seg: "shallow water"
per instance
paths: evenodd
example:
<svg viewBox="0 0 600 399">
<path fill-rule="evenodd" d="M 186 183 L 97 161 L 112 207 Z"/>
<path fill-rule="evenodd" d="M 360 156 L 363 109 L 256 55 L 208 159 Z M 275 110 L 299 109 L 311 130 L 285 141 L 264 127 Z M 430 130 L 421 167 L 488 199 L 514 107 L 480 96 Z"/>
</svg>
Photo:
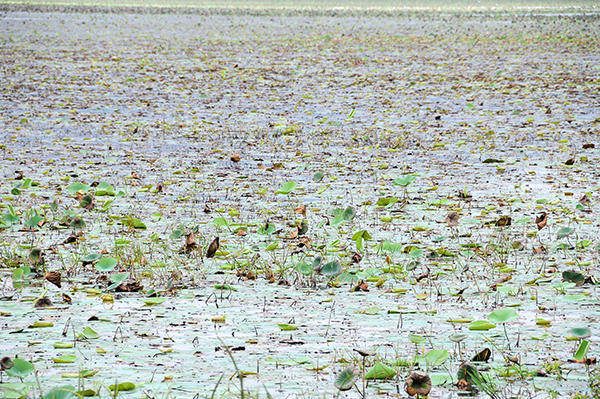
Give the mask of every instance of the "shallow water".
<svg viewBox="0 0 600 399">
<path fill-rule="evenodd" d="M 455 376 L 461 359 L 449 334 L 466 333 L 463 357 L 468 358 L 494 341 L 492 368 L 503 367 L 502 350 L 533 372 L 554 359 L 571 359 L 577 344 L 564 339 L 574 325 L 592 328 L 590 356 L 597 354 L 598 290 L 592 283 L 558 292 L 562 271 L 573 269 L 597 277 L 598 151 L 582 145 L 597 142 L 600 117 L 598 104 L 600 23 L 597 15 L 461 14 L 405 14 L 398 16 L 270 16 L 4 11 L 0 25 L 2 150 L 2 214 L 12 203 L 22 220 L 30 209 L 42 209 L 56 198 L 60 202 L 56 217 L 46 209 L 48 225 L 33 233 L 14 227 L 2 230 L 3 287 L 3 310 L 0 352 L 33 360 L 45 387 L 77 380 L 61 378 L 61 372 L 96 368 L 100 370 L 85 386 L 129 379 L 151 394 L 178 397 L 208 396 L 223 372 L 222 397 L 236 396 L 234 367 L 219 341 L 246 348 L 233 353 L 242 371 L 260 371 L 247 377 L 246 387 L 281 397 L 321 397 L 335 394 L 334 376 L 349 364 L 361 366 L 354 348 L 367 348 L 388 363 L 431 349 L 447 349 L 451 359 L 431 373 Z M 387 277 L 380 289 L 370 280 L 370 291 L 354 293 L 342 278 L 338 288 L 327 287 L 325 276 L 302 277 L 289 266 L 298 241 L 288 239 L 296 205 L 306 203 L 312 249 L 302 249 L 309 262 L 320 253 L 341 262 L 348 278 Z M 41 294 L 39 277 L 21 292 L 14 290 L 6 260 L 30 243 L 43 248 L 55 246 L 58 253 L 46 253 L 47 268 L 71 275 L 61 290 L 45 283 L 58 309 L 38 310 L 25 301 Z M 117 294 L 113 304 L 83 290 L 103 285 L 93 267 L 81 267 L 80 257 L 104 249 L 121 260 L 119 267 L 134 274 L 147 289 L 154 288 L 167 298 L 164 304 L 145 308 L 139 294 Z M 532 392 L 539 397 L 589 392 L 584 365 L 562 363 L 564 381 L 558 377 L 499 380 L 509 393 Z M 205 262 L 179 252 L 184 240 L 168 238 L 179 225 L 197 229 L 202 247 L 218 234 L 227 253 Z M 492 310 L 515 304 L 520 318 L 509 323 L 510 352 L 500 326 L 488 332 L 471 331 L 451 318 L 485 319 Z M 96 197 L 96 210 L 84 211 L 65 187 L 76 182 L 107 181 L 125 197 Z M 406 253 L 380 253 L 374 246 L 384 240 L 425 250 L 416 271 L 395 275 L 383 271 L 388 261 L 402 269 L 411 261 Z M 84 238 L 74 245 L 60 245 L 72 230 L 53 230 L 67 208 L 84 217 Z M 258 253 L 259 281 L 244 281 L 222 267 L 249 260 Z M 100 332 L 98 340 L 80 341 L 75 350 L 55 350 L 54 342 L 68 340 L 88 325 Z M 373 236 L 359 266 L 349 263 L 355 247 L 351 234 L 363 228 Z M 398 395 L 408 370 L 402 367 L 398 381 L 370 383 L 369 394 Z M 352 205 L 357 217 L 339 226 L 319 225 L 332 210 Z M 212 224 L 218 216 L 249 229 L 244 238 Z M 17 171 L 41 185 L 13 196 Z M 120 222 L 123 216 L 139 217 L 148 227 L 146 231 L 130 231 Z M 451 381 L 435 387 L 430 397 L 458 397 Z M 278 270 L 291 286 L 270 284 L 262 278 L 268 269 Z M 393 195 L 408 201 L 386 210 L 375 205 L 379 198 Z M 76 351 L 78 362 L 56 367 L 51 358 Z M 537 234 L 534 219 L 542 210 L 551 214 L 548 226 Z M 445 216 L 455 209 L 462 217 L 456 232 L 445 225 Z M 418 177 L 406 190 L 391 183 L 408 172 Z M 282 230 L 269 237 L 255 231 L 268 220 Z M 299 184 L 289 196 L 273 193 L 288 179 Z M 517 241 L 525 248 L 504 254 L 490 250 Z M 590 213 L 575 209 L 578 199 L 591 192 Z M 557 244 L 590 241 L 589 247 L 556 251 Z M 493 224 L 501 215 L 512 215 L 513 226 L 501 230 Z M 478 244 L 491 255 L 460 253 L 470 244 Z M 562 226 L 573 226 L 577 232 L 566 239 L 555 238 Z M 26 328 L 41 319 L 55 321 L 53 329 Z M 239 291 L 222 293 L 213 286 L 222 283 L 235 285 Z M 434 257 L 430 251 L 444 248 L 458 256 Z M 425 344 L 413 345 L 408 334 L 426 336 Z M 146 261 L 133 260 L 133 246 L 139 246 Z M 299 330 L 284 332 L 276 324 L 297 324 Z M 61 291 L 74 297 L 71 305 L 62 304 Z M 536 325 L 536 317 L 552 321 L 548 328 Z M 433 277 L 415 281 L 427 266 Z M 115 201 L 105 213 L 98 210 L 107 199 Z M 540 244 L 548 248 L 548 254 L 532 255 Z M 305 369 L 306 364 L 329 367 L 318 372 Z M 211 317 L 225 315 L 226 324 L 212 322 Z M 151 191 L 160 182 L 166 183 L 163 193 Z M 229 160 L 234 152 L 242 155 L 239 164 Z M 278 250 L 265 250 L 272 241 L 279 241 Z M 312 178 L 320 170 L 325 175 L 319 183 Z M 466 191 L 473 197 L 468 202 L 458 195 Z M 515 270 L 501 273 L 501 262 Z M 133 242 L 119 247 L 118 238 Z M 105 321 L 88 322 L 93 314 Z M 353 389 L 345 397 L 359 397 Z M 214 212 L 202 212 L 206 203 Z M 502 284 L 495 279 L 513 277 Z"/>
</svg>

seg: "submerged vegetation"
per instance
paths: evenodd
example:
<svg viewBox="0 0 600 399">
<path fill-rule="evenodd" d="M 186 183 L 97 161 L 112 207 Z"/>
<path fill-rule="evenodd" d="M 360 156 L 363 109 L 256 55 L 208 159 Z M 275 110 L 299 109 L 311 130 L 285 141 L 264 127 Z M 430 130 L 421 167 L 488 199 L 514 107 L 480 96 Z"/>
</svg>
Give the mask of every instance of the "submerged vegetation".
<svg viewBox="0 0 600 399">
<path fill-rule="evenodd" d="M 72 398 L 85 396 L 166 398 L 435 396 L 595 398 L 600 392 L 596 355 L 600 313 L 598 306 L 598 166 L 600 20 L 593 8 L 568 14 L 546 13 L 401 13 L 395 15 L 244 15 L 146 14 L 144 9 L 103 13 L 81 8 L 46 11 L 6 5 L 2 7 L 0 117 L 3 123 L 0 193 L 0 397 Z"/>
</svg>

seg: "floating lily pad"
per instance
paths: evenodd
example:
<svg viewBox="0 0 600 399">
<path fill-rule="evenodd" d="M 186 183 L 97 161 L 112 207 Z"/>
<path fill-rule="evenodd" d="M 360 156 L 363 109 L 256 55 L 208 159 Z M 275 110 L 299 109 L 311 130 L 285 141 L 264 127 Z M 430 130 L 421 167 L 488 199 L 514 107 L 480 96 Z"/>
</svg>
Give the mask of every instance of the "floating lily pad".
<svg viewBox="0 0 600 399">
<path fill-rule="evenodd" d="M 52 359 L 54 363 L 62 364 L 69 363 L 74 363 L 77 359 L 78 358 L 74 355 L 65 355 L 61 356 L 55 357 Z"/>
<path fill-rule="evenodd" d="M 416 180 L 415 176 L 409 174 L 394 180 L 393 184 L 396 185 L 403 187 L 406 187 L 412 183 Z"/>
<path fill-rule="evenodd" d="M 425 363 L 431 367 L 436 367 L 440 366 L 446 362 L 449 358 L 449 354 L 447 350 L 443 349 L 434 349 L 426 353 L 422 358 L 425 362 Z"/>
<path fill-rule="evenodd" d="M 293 324 L 287 324 L 283 323 L 285 324 L 278 324 L 278 327 L 283 331 L 293 331 L 298 329 L 298 326 Z"/>
<path fill-rule="evenodd" d="M 328 262 L 319 269 L 319 273 L 328 276 L 334 276 L 338 275 L 341 271 L 341 267 L 340 263 L 336 260 Z"/>
<path fill-rule="evenodd" d="M 163 303 L 166 299 L 165 297 L 150 297 L 146 298 L 141 298 L 142 302 L 148 306 L 158 305 Z"/>
<path fill-rule="evenodd" d="M 583 327 L 578 327 L 574 328 L 571 328 L 569 331 L 572 335 L 578 338 L 587 338 L 591 336 L 591 331 L 589 328 Z"/>
<path fill-rule="evenodd" d="M 30 390 L 30 385 L 24 383 L 18 382 L 8 382 L 4 381 L 0 386 L 0 396 L 4 399 L 20 399 L 29 398 L 28 394 Z"/>
<path fill-rule="evenodd" d="M 131 391 L 135 389 L 136 385 L 130 382 L 124 382 L 116 385 L 115 384 L 109 385 L 109 389 L 112 391 L 120 392 L 121 391 Z"/>
<path fill-rule="evenodd" d="M 564 271 L 562 274 L 563 281 L 566 281 L 574 283 L 579 286 L 580 285 L 584 284 L 585 280 L 585 276 L 582 274 L 578 272 L 574 271 Z"/>
<path fill-rule="evenodd" d="M 89 378 L 97 374 L 100 370 L 96 369 L 97 370 L 80 370 L 79 372 L 75 373 L 65 373 L 61 374 L 62 379 L 63 378 Z"/>
<path fill-rule="evenodd" d="M 396 374 L 396 370 L 389 366 L 381 362 L 376 362 L 367 373 L 365 376 L 366 379 L 389 379 L 393 378 Z"/>
<path fill-rule="evenodd" d="M 103 272 L 107 272 L 111 271 L 115 268 L 118 263 L 118 259 L 110 257 L 102 257 L 96 262 L 95 266 L 94 266 L 97 271 Z"/>
<path fill-rule="evenodd" d="M 81 334 L 81 337 L 85 339 L 95 339 L 99 338 L 100 335 L 93 329 L 91 327 L 87 326 L 88 327 L 85 327 Z"/>
<path fill-rule="evenodd" d="M 342 391 L 348 391 L 353 387 L 355 382 L 358 378 L 358 374 L 354 370 L 353 368 L 349 367 L 338 374 L 336 378 L 335 383 L 336 388 Z"/>
<path fill-rule="evenodd" d="M 492 312 L 488 315 L 488 320 L 493 323 L 499 324 L 508 322 L 513 320 L 517 318 L 518 316 L 517 312 L 511 308 L 502 308 L 504 309 L 499 309 Z"/>
<path fill-rule="evenodd" d="M 5 371 L 8 376 L 20 378 L 25 378 L 34 371 L 34 367 L 32 363 L 20 358 L 13 358 L 13 366 Z"/>
<path fill-rule="evenodd" d="M 285 183 L 274 193 L 279 194 L 287 194 L 291 193 L 296 187 L 297 185 L 298 184 L 292 181 L 289 181 Z"/>
<path fill-rule="evenodd" d="M 480 331 L 486 331 L 492 329 L 496 327 L 497 326 L 493 324 L 486 320 L 478 320 L 471 322 L 469 325 L 469 330 Z"/>
<path fill-rule="evenodd" d="M 568 227 L 562 227 L 557 233 L 557 238 L 560 239 L 567 237 L 573 233 L 575 231 L 574 228 Z"/>
<path fill-rule="evenodd" d="M 92 263 L 102 257 L 102 255 L 95 253 L 91 254 L 90 254 L 80 259 L 84 263 Z"/>
<path fill-rule="evenodd" d="M 71 195 L 75 195 L 77 192 L 86 193 L 90 188 L 90 186 L 86 184 L 78 182 L 70 184 L 67 188 L 67 190 Z"/>
</svg>

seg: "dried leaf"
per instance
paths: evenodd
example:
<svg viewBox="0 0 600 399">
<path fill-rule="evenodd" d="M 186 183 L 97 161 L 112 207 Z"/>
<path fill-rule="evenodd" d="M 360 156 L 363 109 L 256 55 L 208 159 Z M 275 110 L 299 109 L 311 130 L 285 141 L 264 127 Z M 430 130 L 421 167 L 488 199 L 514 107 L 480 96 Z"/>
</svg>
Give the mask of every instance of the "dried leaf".
<svg viewBox="0 0 600 399">
<path fill-rule="evenodd" d="M 53 305 L 51 299 L 45 296 L 41 298 L 40 298 L 35 301 L 34 306 L 36 308 L 42 308 L 49 307 Z"/>
<path fill-rule="evenodd" d="M 488 348 L 486 348 L 474 355 L 471 361 L 478 362 L 486 362 L 490 359 L 491 355 L 491 350 Z"/>
<path fill-rule="evenodd" d="M 79 233 L 74 233 L 67 237 L 63 242 L 63 244 L 69 244 L 77 242 L 78 238 L 80 237 L 82 232 L 77 232 Z"/>
<path fill-rule="evenodd" d="M 303 246 L 310 250 L 311 246 L 311 241 L 309 237 L 303 236 L 304 237 L 300 237 L 298 247 L 303 247 Z"/>
<path fill-rule="evenodd" d="M 579 203 L 583 206 L 585 207 L 590 205 L 591 203 L 591 201 L 588 195 L 586 194 L 585 194 L 579 199 Z"/>
<path fill-rule="evenodd" d="M 578 363 L 590 365 L 592 364 L 596 364 L 597 360 L 597 358 L 596 357 L 593 357 L 589 358 L 584 358 L 580 360 L 574 359 L 569 359 L 569 362 L 572 363 Z"/>
<path fill-rule="evenodd" d="M 534 247 L 533 250 L 534 254 L 539 254 L 546 253 L 546 248 L 544 246 L 540 246 L 538 247 Z"/>
<path fill-rule="evenodd" d="M 448 226 L 450 227 L 454 227 L 458 226 L 458 224 L 460 217 L 458 213 L 454 211 L 449 213 L 448 214 L 445 221 Z"/>
<path fill-rule="evenodd" d="M 306 205 L 298 205 L 294 210 L 296 214 L 303 215 L 301 216 L 306 216 Z"/>
<path fill-rule="evenodd" d="M 68 304 L 71 304 L 72 302 L 72 298 L 67 294 L 63 293 L 62 296 L 63 301 Z"/>
<path fill-rule="evenodd" d="M 358 252 L 354 252 L 351 259 L 351 262 L 357 264 L 361 262 L 362 258 L 362 257 Z"/>
<path fill-rule="evenodd" d="M 194 232 L 192 231 L 186 235 L 186 239 L 184 247 L 184 250 L 187 254 L 197 248 L 197 244 L 195 238 Z"/>
<path fill-rule="evenodd" d="M 367 292 L 369 291 L 368 287 L 368 283 L 362 280 L 350 289 L 350 292 L 355 292 L 360 291 Z"/>
<path fill-rule="evenodd" d="M 426 270 L 421 274 L 416 277 L 416 281 L 418 282 L 428 277 L 429 277 L 430 273 L 430 269 L 427 267 L 426 266 Z"/>
<path fill-rule="evenodd" d="M 218 249 L 219 249 L 220 245 L 219 241 L 219 237 L 215 237 L 208 247 L 205 257 L 207 258 L 211 258 L 214 257 L 215 254 Z"/>
<path fill-rule="evenodd" d="M 3 357 L 0 361 L 0 370 L 4 371 L 5 370 L 12 368 L 14 365 L 14 363 L 11 358 L 7 357 Z"/>
<path fill-rule="evenodd" d="M 294 239 L 298 237 L 298 232 L 299 232 L 298 228 L 295 228 L 290 234 L 289 239 Z"/>
<path fill-rule="evenodd" d="M 414 372 L 412 372 L 405 382 L 405 389 L 408 395 L 413 396 L 419 395 L 420 396 L 427 396 L 431 390 L 432 384 L 431 380 L 429 376 L 425 374 L 421 374 Z"/>
<path fill-rule="evenodd" d="M 548 216 L 546 212 L 542 212 L 539 216 L 537 216 L 535 221 L 538 229 L 539 230 L 546 226 L 548 218 Z"/>
<path fill-rule="evenodd" d="M 496 226 L 502 227 L 506 226 L 510 226 L 512 222 L 512 220 L 510 216 L 501 216 L 495 223 Z"/>
<path fill-rule="evenodd" d="M 520 365 L 520 361 L 518 357 L 514 356 L 507 356 L 506 359 L 507 361 L 515 364 Z"/>
<path fill-rule="evenodd" d="M 465 391 L 470 390 L 470 386 L 468 382 L 464 379 L 462 379 L 457 382 L 457 388 L 460 390 Z"/>
<path fill-rule="evenodd" d="M 59 271 L 50 271 L 46 273 L 44 277 L 45 279 L 59 288 L 61 288 L 61 275 Z"/>
<path fill-rule="evenodd" d="M 129 282 L 120 284 L 120 285 L 116 287 L 115 291 L 118 292 L 138 292 L 143 289 L 143 287 L 139 282 L 135 281 L 131 281 Z"/>
</svg>

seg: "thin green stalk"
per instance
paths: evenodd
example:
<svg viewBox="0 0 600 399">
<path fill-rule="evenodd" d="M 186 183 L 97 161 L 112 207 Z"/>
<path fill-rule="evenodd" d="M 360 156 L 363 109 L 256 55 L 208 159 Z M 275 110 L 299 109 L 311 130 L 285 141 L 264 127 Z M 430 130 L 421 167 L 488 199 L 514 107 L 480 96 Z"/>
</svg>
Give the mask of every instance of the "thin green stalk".
<svg viewBox="0 0 600 399">
<path fill-rule="evenodd" d="M 223 340 L 220 337 L 218 338 L 222 345 L 224 349 L 225 349 L 233 364 L 239 379 L 240 383 L 240 388 L 241 394 L 239 398 L 244 399 L 245 395 L 243 385 L 243 376 L 239 369 L 235 360 L 230 350 Z"/>
</svg>

